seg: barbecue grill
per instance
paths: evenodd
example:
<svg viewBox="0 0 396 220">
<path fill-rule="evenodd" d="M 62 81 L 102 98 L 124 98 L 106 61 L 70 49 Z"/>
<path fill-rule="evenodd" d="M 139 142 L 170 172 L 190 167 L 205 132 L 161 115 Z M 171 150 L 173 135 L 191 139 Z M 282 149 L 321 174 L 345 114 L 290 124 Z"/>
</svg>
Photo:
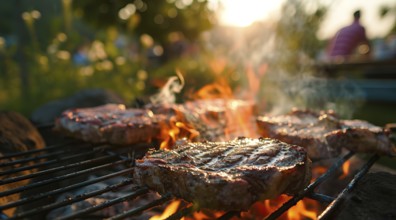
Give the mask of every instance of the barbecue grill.
<svg viewBox="0 0 396 220">
<path fill-rule="evenodd" d="M 26 218 L 43 219 L 53 210 L 72 205 L 87 199 L 110 192 L 115 192 L 127 188 L 127 193 L 119 197 L 69 213 L 63 216 L 56 216 L 60 219 L 77 219 L 98 218 L 92 214 L 102 209 L 111 208 L 128 200 L 132 205 L 137 199 L 150 193 L 149 189 L 144 186 L 133 185 L 134 180 L 131 176 L 135 159 L 142 157 L 149 147 L 154 147 L 156 143 L 141 144 L 128 147 L 122 147 L 103 144 L 91 144 L 67 138 L 61 138 L 46 148 L 11 154 L 0 157 L 1 176 L 0 185 L 12 184 L 16 182 L 29 179 L 29 184 L 1 192 L 0 197 L 6 197 L 17 193 L 21 195 L 20 199 L 4 204 L 0 208 L 1 212 L 1 219 L 21 219 Z M 358 171 L 350 183 L 335 197 L 322 194 L 315 192 L 318 186 L 329 179 L 341 166 L 353 156 L 355 152 L 349 152 L 340 157 L 324 174 L 319 177 L 301 192 L 296 195 L 267 217 L 267 219 L 276 219 L 302 199 L 306 197 L 318 201 L 328 207 L 320 214 L 320 219 L 331 219 L 359 180 L 367 173 L 370 168 L 380 157 L 374 154 Z M 160 206 L 165 206 L 167 202 L 173 199 L 172 195 L 165 194 L 128 209 L 118 211 L 110 219 L 116 219 L 135 218 Z M 114 183 L 105 187 L 80 194 L 72 194 L 75 190 L 112 179 Z M 167 219 L 179 219 L 190 214 L 194 211 L 192 206 L 185 204 L 174 214 Z M 229 219 L 240 214 L 239 212 L 231 211 L 223 215 L 218 219 Z M 12 217 L 4 215 L 3 211 L 11 208 L 17 208 L 16 214 Z M 38 129 L 47 133 L 51 130 L 51 126 L 42 126 Z M 30 171 L 28 175 L 17 175 L 22 171 Z M 56 199 L 63 195 L 71 194 L 63 199 Z M 13 177 L 9 178 L 3 177 L 12 173 Z M 87 178 L 94 173 L 95 177 Z"/>
</svg>

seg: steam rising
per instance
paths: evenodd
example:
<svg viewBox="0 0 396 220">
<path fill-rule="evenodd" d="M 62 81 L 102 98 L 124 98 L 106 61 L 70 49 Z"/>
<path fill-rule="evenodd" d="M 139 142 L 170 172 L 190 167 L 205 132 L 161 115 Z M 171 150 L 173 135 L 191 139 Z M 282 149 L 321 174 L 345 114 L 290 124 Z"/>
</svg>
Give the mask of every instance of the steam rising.
<svg viewBox="0 0 396 220">
<path fill-rule="evenodd" d="M 170 104 L 175 103 L 176 99 L 176 94 L 181 92 L 185 84 L 184 78 L 183 77 L 179 70 L 176 71 L 177 76 L 170 77 L 167 82 L 164 86 L 160 91 L 160 92 L 150 97 L 150 100 L 152 104 Z"/>
<path fill-rule="evenodd" d="M 212 51 L 217 51 L 216 57 L 222 57 L 239 70 L 235 78 L 244 87 L 243 91 L 253 90 L 247 82 L 247 70 L 250 66 L 257 77 L 256 82 L 261 83 L 258 88 L 256 100 L 259 113 L 285 113 L 290 111 L 293 106 L 302 109 L 325 110 L 334 109 L 341 118 L 350 118 L 363 103 L 364 99 L 364 94 L 351 80 L 320 77 L 313 70 L 315 51 L 322 46 L 316 40 L 316 30 L 320 23 L 320 18 L 316 17 L 315 9 L 321 9 L 321 5 L 311 4 L 306 5 L 297 0 L 286 0 L 282 8 L 283 12 L 282 16 L 271 21 L 258 22 L 244 29 L 229 29 L 220 27 L 208 36 L 208 48 Z M 265 73 L 260 75 L 260 68 L 264 65 L 268 66 Z M 324 11 L 318 10 L 319 14 Z"/>
<path fill-rule="evenodd" d="M 301 76 L 279 76 L 269 81 L 274 85 L 275 94 L 276 100 L 267 100 L 272 103 L 271 112 L 275 114 L 286 113 L 293 107 L 304 109 L 322 110 L 329 109 L 336 110 L 337 114 L 344 118 L 351 118 L 356 109 L 364 103 L 364 94 L 352 81 L 320 78 L 314 76 L 301 74 Z"/>
</svg>

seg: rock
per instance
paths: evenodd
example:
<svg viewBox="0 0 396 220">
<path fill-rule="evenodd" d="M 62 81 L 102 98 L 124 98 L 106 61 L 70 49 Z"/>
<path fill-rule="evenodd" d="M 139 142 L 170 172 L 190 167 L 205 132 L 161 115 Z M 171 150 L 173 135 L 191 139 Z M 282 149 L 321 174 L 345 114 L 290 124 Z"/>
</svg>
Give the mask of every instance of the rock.
<svg viewBox="0 0 396 220">
<path fill-rule="evenodd" d="M 15 112 L 7 111 L 0 111 L 0 153 L 5 154 L 20 152 L 34 149 L 43 148 L 45 144 L 42 137 L 38 131 L 29 120 L 20 114 Z"/>
<path fill-rule="evenodd" d="M 396 175 L 385 172 L 378 172 L 376 173 L 370 173 L 365 175 L 358 183 L 355 189 L 351 193 L 342 206 L 342 209 L 340 210 L 336 219 L 374 219 L 379 220 L 384 219 L 396 219 L 396 205 L 395 201 L 396 195 Z"/>
<path fill-rule="evenodd" d="M 27 118 L 18 113 L 9 111 L 0 111 L 0 156 L 2 155 L 26 151 L 34 149 L 40 149 L 44 147 L 45 143 L 42 137 L 38 131 Z M 23 186 L 29 183 L 29 180 L 23 180 L 8 184 L 0 185 L 0 192 Z M 19 193 L 0 198 L 0 205 L 6 204 L 12 201 L 16 201 L 20 198 L 20 194 Z M 1 180 L 17 176 L 26 175 L 32 172 L 34 170 L 26 170 L 14 174 L 2 175 Z M 4 168 L 0 168 L 0 171 L 8 170 L 22 166 L 26 166 L 30 164 L 26 163 L 22 165 L 18 164 Z M 4 213 L 9 216 L 12 216 L 16 209 L 14 208 L 4 210 Z M 0 163 L 5 163 L 10 161 L 10 159 L 1 159 Z M 21 159 L 20 157 L 11 159 Z"/>
<path fill-rule="evenodd" d="M 82 90 L 69 97 L 64 98 L 59 100 L 52 101 L 41 106 L 36 109 L 31 115 L 31 119 L 35 124 L 40 125 L 44 125 L 53 124 L 56 117 L 57 117 L 65 110 L 71 108 L 78 108 L 91 107 L 98 106 L 110 103 L 121 104 L 125 104 L 125 102 L 120 96 L 113 92 L 108 90 L 100 89 L 85 89 L 87 90 Z"/>
</svg>

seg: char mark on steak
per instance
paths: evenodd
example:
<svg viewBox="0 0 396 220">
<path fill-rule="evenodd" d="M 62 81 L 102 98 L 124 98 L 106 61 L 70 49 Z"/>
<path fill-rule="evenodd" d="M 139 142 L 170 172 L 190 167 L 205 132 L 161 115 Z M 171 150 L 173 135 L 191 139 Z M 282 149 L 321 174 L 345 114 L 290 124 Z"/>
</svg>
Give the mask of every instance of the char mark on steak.
<svg viewBox="0 0 396 220">
<path fill-rule="evenodd" d="M 314 111 L 293 109 L 291 112 L 281 115 L 266 115 L 257 117 L 256 121 L 261 135 L 265 137 L 275 138 L 290 144 L 294 144 L 306 148 L 310 158 L 314 160 L 334 157 L 339 155 L 343 147 L 356 152 L 371 152 L 394 156 L 395 150 L 389 138 L 389 131 L 361 120 L 342 120 L 332 111 L 323 111 L 318 113 Z"/>
<path fill-rule="evenodd" d="M 161 150 L 149 152 L 143 159 L 137 161 L 134 171 L 134 177 L 137 182 L 161 193 L 171 192 L 175 196 L 196 204 L 201 208 L 207 208 L 223 210 L 246 210 L 256 201 L 273 198 L 285 193 L 292 194 L 299 192 L 308 184 L 311 177 L 310 162 L 304 148 L 284 143 L 277 140 L 260 138 L 261 139 L 240 138 L 225 142 L 198 142 L 181 144 L 173 150 L 167 151 Z"/>
</svg>

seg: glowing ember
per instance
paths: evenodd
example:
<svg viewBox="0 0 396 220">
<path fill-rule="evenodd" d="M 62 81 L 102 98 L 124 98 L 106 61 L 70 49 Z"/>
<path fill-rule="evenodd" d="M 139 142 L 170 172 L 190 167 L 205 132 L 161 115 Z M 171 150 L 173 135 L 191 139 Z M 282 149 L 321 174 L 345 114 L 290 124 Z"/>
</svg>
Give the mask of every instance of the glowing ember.
<svg viewBox="0 0 396 220">
<path fill-rule="evenodd" d="M 179 206 L 181 201 L 179 200 L 174 200 L 165 208 L 164 212 L 160 215 L 156 215 L 151 217 L 150 220 L 162 220 L 167 218 L 176 212 Z"/>
<path fill-rule="evenodd" d="M 197 211 L 192 214 L 193 218 L 185 217 L 184 220 L 201 220 L 216 219 L 222 216 L 225 212 L 215 211 Z"/>
</svg>

